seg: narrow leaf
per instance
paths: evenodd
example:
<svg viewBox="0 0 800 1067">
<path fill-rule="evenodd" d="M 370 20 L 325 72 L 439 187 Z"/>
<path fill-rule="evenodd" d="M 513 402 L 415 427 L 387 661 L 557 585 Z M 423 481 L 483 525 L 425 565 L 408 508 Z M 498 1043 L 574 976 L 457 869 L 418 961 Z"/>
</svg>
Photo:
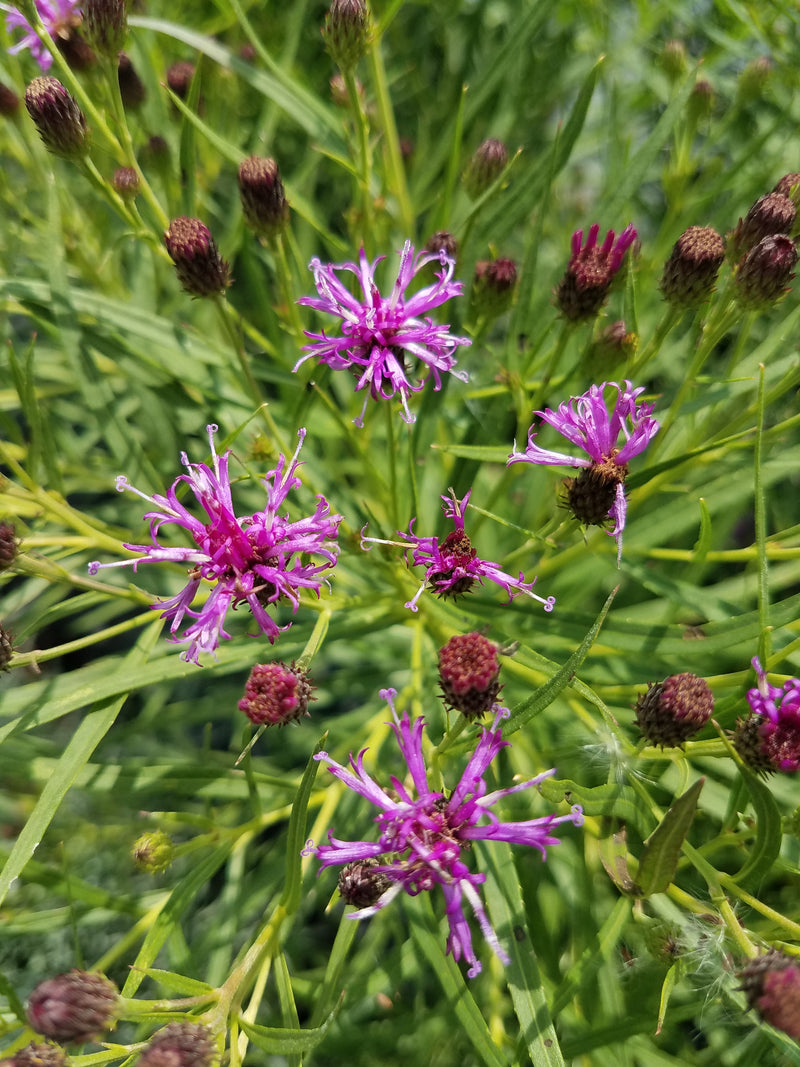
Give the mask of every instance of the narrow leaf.
<svg viewBox="0 0 800 1067">
<path fill-rule="evenodd" d="M 290 1054 L 310 1051 L 320 1043 L 337 1014 L 343 998 L 343 995 L 337 1006 L 319 1027 L 307 1029 L 297 1028 L 275 1028 L 261 1026 L 249 1023 L 243 1018 L 239 1017 L 239 1025 L 242 1031 L 259 1047 L 268 1052 L 278 1054 Z"/>
<path fill-rule="evenodd" d="M 641 896 L 646 897 L 666 890 L 674 878 L 683 843 L 687 835 L 695 814 L 699 795 L 705 781 L 703 777 L 692 785 L 670 808 L 646 844 L 640 862 L 638 876 Z"/>
</svg>

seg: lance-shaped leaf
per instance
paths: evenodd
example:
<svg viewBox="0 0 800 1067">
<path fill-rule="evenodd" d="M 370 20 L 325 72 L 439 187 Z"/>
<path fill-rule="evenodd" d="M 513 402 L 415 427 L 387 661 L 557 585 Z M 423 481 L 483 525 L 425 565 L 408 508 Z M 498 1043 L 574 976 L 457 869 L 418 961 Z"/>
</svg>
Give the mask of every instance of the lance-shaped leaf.
<svg viewBox="0 0 800 1067">
<path fill-rule="evenodd" d="M 690 787 L 670 808 L 660 824 L 647 841 L 639 864 L 638 881 L 641 896 L 647 897 L 667 889 L 674 877 L 683 843 L 695 814 L 698 798 L 705 779 L 701 778 Z"/>
</svg>

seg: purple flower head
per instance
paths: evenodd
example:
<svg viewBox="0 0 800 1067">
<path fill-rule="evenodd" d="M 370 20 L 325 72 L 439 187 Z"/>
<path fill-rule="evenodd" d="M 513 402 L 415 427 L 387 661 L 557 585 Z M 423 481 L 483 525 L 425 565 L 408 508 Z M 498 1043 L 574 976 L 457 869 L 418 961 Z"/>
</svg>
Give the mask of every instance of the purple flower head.
<svg viewBox="0 0 800 1067">
<path fill-rule="evenodd" d="M 601 309 L 608 295 L 612 282 L 622 263 L 627 251 L 637 238 L 637 231 L 630 223 L 615 240 L 615 231 L 609 230 L 602 245 L 598 247 L 597 240 L 600 227 L 596 223 L 591 226 L 585 246 L 583 242 L 583 230 L 578 230 L 573 234 L 571 243 L 572 255 L 566 271 L 555 291 L 556 303 L 563 315 L 572 322 L 579 322 L 593 319 Z"/>
<path fill-rule="evenodd" d="M 42 22 L 53 41 L 68 37 L 71 30 L 80 23 L 80 0 L 35 0 L 35 7 Z M 19 28 L 25 31 L 23 36 L 12 48 L 8 49 L 9 54 L 16 54 L 25 49 L 29 49 L 42 70 L 46 72 L 52 66 L 52 56 L 26 19 L 15 7 L 2 3 L 0 9 L 6 11 L 6 29 L 9 34 L 15 29 Z"/>
<path fill-rule="evenodd" d="M 378 841 L 342 841 L 329 832 L 329 843 L 315 847 L 311 841 L 304 852 L 318 855 L 322 869 L 334 865 L 371 863 L 370 876 L 383 879 L 377 901 L 350 914 L 356 920 L 374 915 L 403 891 L 412 896 L 440 887 L 445 899 L 445 910 L 450 927 L 447 948 L 457 962 L 462 956 L 469 964 L 469 978 L 480 972 L 463 906 L 469 904 L 490 947 L 504 963 L 510 962 L 486 915 L 477 887 L 486 879 L 484 874 L 471 873 L 462 856 L 474 840 L 501 841 L 538 848 L 544 857 L 547 846 L 559 843 L 550 831 L 561 822 L 583 823 L 582 810 L 576 806 L 565 816 L 552 815 L 518 822 L 503 822 L 492 808 L 505 796 L 537 785 L 555 772 L 550 769 L 527 782 L 488 793 L 484 775 L 501 748 L 506 747 L 498 722 L 509 713 L 498 705 L 491 729 L 484 729 L 456 787 L 448 794 L 430 789 L 422 748 L 423 719 L 410 720 L 406 711 L 400 720 L 394 707 L 395 689 L 386 689 L 379 693 L 389 704 L 393 719 L 392 726 L 411 781 L 407 785 L 392 775 L 391 789 L 385 792 L 363 767 L 364 750 L 350 760 L 350 770 L 336 762 L 324 751 L 313 757 L 328 764 L 333 775 L 380 810 L 375 820 L 379 829 Z"/>
<path fill-rule="evenodd" d="M 454 529 L 440 543 L 437 537 L 418 537 L 412 532 L 416 518 L 410 521 L 408 534 L 398 531 L 401 542 L 387 541 L 362 535 L 362 549 L 369 551 L 368 543 L 388 544 L 412 549 L 411 566 L 424 566 L 426 570 L 421 586 L 413 598 L 404 605 L 416 613 L 418 600 L 427 586 L 439 596 L 455 598 L 469 591 L 476 581 L 482 585 L 485 577 L 507 591 L 510 600 L 523 593 L 542 603 L 546 611 L 551 612 L 555 604 L 555 597 L 541 598 L 532 591 L 536 579 L 526 583 L 522 571 L 517 578 L 503 571 L 497 563 L 480 559 L 464 528 L 464 515 L 471 493 L 471 489 L 459 502 L 451 489 L 450 496 L 442 496 L 444 514 L 453 521 Z"/>
<path fill-rule="evenodd" d="M 368 388 L 373 399 L 386 399 L 399 395 L 405 422 L 412 423 L 415 419 L 408 406 L 408 394 L 422 390 L 429 379 L 433 378 L 435 391 L 440 389 L 442 372 L 451 372 L 462 381 L 468 380 L 466 373 L 454 370 L 457 363 L 453 353 L 457 346 L 472 344 L 469 339 L 451 334 L 448 325 L 436 325 L 426 314 L 462 292 L 462 283 L 452 281 L 455 260 L 444 251 L 415 253 L 413 245 L 408 240 L 400 253 L 400 265 L 397 279 L 389 296 L 383 298 L 374 280 L 376 267 L 385 257 L 378 257 L 371 265 L 362 248 L 358 264 L 323 265 L 317 257 L 310 263 L 319 297 L 303 297 L 298 302 L 342 320 L 339 335 L 305 331 L 313 343 L 305 346 L 306 355 L 297 362 L 294 371 L 306 360 L 312 357 L 336 370 L 348 369 L 356 376 L 356 392 Z M 442 265 L 435 282 L 406 297 L 406 291 L 414 278 L 432 261 Z M 354 296 L 337 277 L 337 272 L 347 270 L 358 278 L 363 296 Z M 366 398 L 360 414 L 353 422 L 362 427 L 367 403 Z M 416 360 L 423 365 L 420 378 L 415 377 L 412 371 Z"/>
<path fill-rule="evenodd" d="M 752 665 L 758 677 L 758 686 L 748 692 L 747 698 L 752 714 L 764 718 L 757 731 L 762 753 L 773 769 L 791 773 L 800 770 L 800 680 L 791 677 L 781 688 L 770 685 L 757 657 L 752 659 Z"/>
<path fill-rule="evenodd" d="M 621 558 L 626 512 L 625 482 L 629 460 L 642 452 L 659 428 L 659 422 L 651 417 L 654 405 L 635 402 L 645 388 L 635 388 L 626 380 L 623 387 L 614 382 L 592 385 L 585 394 L 560 405 L 557 411 L 549 410 L 533 412 L 588 455 L 576 457 L 539 447 L 535 442 L 536 433 L 531 425 L 526 452 L 512 452 L 506 465 L 524 462 L 543 465 L 566 465 L 583 469 L 577 478 L 567 480 L 567 504 L 577 519 L 586 525 L 605 525 L 610 518 L 614 526 L 606 532 L 617 539 L 618 563 Z M 603 392 L 610 384 L 617 392 L 617 398 L 610 415 Z M 625 437 L 624 445 L 617 447 L 620 433 Z"/>
<path fill-rule="evenodd" d="M 149 496 L 130 485 L 123 475 L 117 478 L 117 489 L 133 491 L 156 508 L 145 515 L 150 521 L 151 545 L 124 544 L 127 549 L 144 554 L 143 558 L 106 564 L 89 563 L 90 575 L 105 567 L 132 566 L 135 572 L 140 562 L 172 561 L 189 565 L 189 581 L 183 591 L 171 599 L 154 604 L 171 623 L 170 631 L 174 636 L 186 614 L 195 620 L 174 640 L 190 642 L 182 657 L 198 664 L 200 651 L 215 652 L 221 638 L 231 637 L 222 627 L 228 609 L 246 600 L 259 627 L 272 643 L 284 627 L 279 627 L 267 612 L 268 606 L 288 601 L 296 613 L 303 588 L 319 594 L 323 573 L 335 565 L 339 548 L 334 543 L 342 516 L 330 514 L 329 504 L 320 494 L 314 515 L 296 522 L 277 512 L 292 489 L 302 485 L 295 473 L 306 429 L 298 431 L 300 442 L 288 467 L 283 454 L 264 480 L 268 503 L 263 512 L 237 518 L 233 508 L 228 463 L 230 451 L 218 457 L 214 444 L 215 424 L 207 427 L 213 465 L 189 463 L 185 453 L 180 457 L 190 473 L 179 476 L 165 495 Z M 167 547 L 158 543 L 161 526 L 173 523 L 188 531 L 195 544 L 191 547 Z M 178 499 L 178 488 L 185 482 L 206 514 L 204 521 L 194 516 Z M 199 611 L 190 608 L 203 581 L 213 582 L 213 589 Z M 322 563 L 311 563 L 309 556 L 322 556 Z"/>
</svg>

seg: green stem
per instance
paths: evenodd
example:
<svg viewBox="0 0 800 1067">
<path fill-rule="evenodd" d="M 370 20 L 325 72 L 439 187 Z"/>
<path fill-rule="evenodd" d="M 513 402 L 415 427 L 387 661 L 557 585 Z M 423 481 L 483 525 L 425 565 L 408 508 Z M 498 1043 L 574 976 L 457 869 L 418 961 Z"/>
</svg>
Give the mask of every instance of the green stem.
<svg viewBox="0 0 800 1067">
<path fill-rule="evenodd" d="M 92 633 L 79 639 L 43 650 L 34 650 L 13 655 L 8 665 L 9 668 L 28 666 L 37 667 L 39 663 L 55 659 L 135 629 L 153 620 L 152 610 L 123 622 Z"/>
<path fill-rule="evenodd" d="M 290 267 L 284 241 L 284 235 L 280 234 L 271 244 L 275 257 L 276 267 L 281 291 L 286 307 L 286 314 L 291 331 L 296 342 L 301 343 L 304 337 L 303 328 L 295 298 Z"/>
<path fill-rule="evenodd" d="M 680 319 L 682 313 L 669 306 L 658 325 L 654 335 L 644 347 L 632 365 L 629 372 L 630 379 L 634 381 L 639 373 L 643 369 L 653 356 L 658 353 L 665 339 Z"/>
<path fill-rule="evenodd" d="M 558 338 L 546 364 L 543 376 L 531 399 L 530 406 L 537 411 L 546 398 L 549 384 L 563 355 L 567 345 L 575 330 L 578 325 L 568 320 L 563 321 Z M 519 427 L 519 433 L 523 435 L 526 427 Z M 524 377 L 528 377 L 528 370 Z"/>
<path fill-rule="evenodd" d="M 408 191 L 398 135 L 391 104 L 386 75 L 379 44 L 377 41 L 370 51 L 370 57 L 373 81 L 377 99 L 378 109 L 387 159 L 386 164 L 388 184 L 396 199 L 402 228 L 409 237 L 413 234 L 414 224 L 414 215 Z"/>
<path fill-rule="evenodd" d="M 362 207 L 361 232 L 357 238 L 359 244 L 370 253 L 374 246 L 371 190 L 372 176 L 372 162 L 369 141 L 369 130 L 367 114 L 358 91 L 358 85 L 353 68 L 342 71 L 355 124 L 358 143 L 358 184 L 360 188 Z"/>
</svg>

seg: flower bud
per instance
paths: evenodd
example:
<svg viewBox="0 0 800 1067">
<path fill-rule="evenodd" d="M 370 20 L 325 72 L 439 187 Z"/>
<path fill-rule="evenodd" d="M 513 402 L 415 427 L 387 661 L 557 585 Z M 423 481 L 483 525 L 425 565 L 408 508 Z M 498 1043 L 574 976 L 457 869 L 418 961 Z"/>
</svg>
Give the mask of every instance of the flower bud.
<svg viewBox="0 0 800 1067">
<path fill-rule="evenodd" d="M 789 283 L 794 277 L 793 270 L 797 261 L 798 255 L 793 241 L 785 235 L 775 235 L 764 238 L 750 250 L 737 266 L 735 275 L 736 297 L 741 306 L 749 310 L 762 309 L 772 305 L 789 290 Z"/>
<path fill-rule="evenodd" d="M 427 241 L 425 245 L 425 250 L 432 253 L 436 253 L 443 251 L 454 260 L 457 256 L 458 250 L 458 244 L 454 235 L 447 231 L 438 231 L 431 236 Z"/>
<path fill-rule="evenodd" d="M 142 104 L 146 96 L 146 90 L 129 57 L 124 52 L 120 52 L 118 59 L 118 81 L 124 108 L 134 110 Z"/>
<path fill-rule="evenodd" d="M 500 175 L 508 163 L 508 152 L 506 146 L 500 141 L 496 139 L 488 139 L 481 144 L 472 157 L 469 162 L 463 176 L 464 187 L 470 199 L 475 200 L 484 193 Z"/>
<path fill-rule="evenodd" d="M 84 154 L 87 147 L 87 128 L 85 118 L 78 104 L 66 88 L 53 76 L 39 76 L 28 85 L 25 95 L 25 104 L 44 144 L 54 154 L 67 158 L 73 158 Z"/>
<path fill-rule="evenodd" d="M 621 364 L 634 356 L 638 348 L 639 338 L 635 332 L 628 332 L 624 320 L 617 320 L 603 328 L 593 339 L 588 347 L 586 363 L 593 378 L 597 380 L 611 376 L 611 372 Z"/>
<path fill-rule="evenodd" d="M 661 683 L 649 683 L 646 693 L 640 694 L 635 707 L 637 725 L 648 742 L 654 745 L 677 747 L 702 728 L 711 716 L 714 706 L 714 696 L 705 680 L 691 673 L 684 673 L 671 676 Z"/>
<path fill-rule="evenodd" d="M 80 72 L 88 70 L 96 64 L 97 60 L 96 54 L 88 43 L 81 35 L 75 24 L 65 29 L 63 33 L 57 35 L 54 39 L 60 53 L 64 58 L 71 70 Z"/>
<path fill-rule="evenodd" d="M 517 271 L 515 262 L 507 258 L 501 258 L 493 261 L 480 261 L 476 264 L 471 297 L 476 314 L 492 318 L 500 315 L 509 309 L 512 303 L 517 279 Z"/>
<path fill-rule="evenodd" d="M 790 197 L 796 207 L 800 198 L 800 173 L 789 173 L 780 179 L 772 191 Z"/>
<path fill-rule="evenodd" d="M 796 208 L 792 200 L 784 194 L 773 192 L 759 198 L 750 209 L 744 219 L 740 218 L 737 226 L 728 236 L 728 249 L 731 259 L 738 260 L 765 237 L 780 234 L 789 235 L 796 219 Z"/>
<path fill-rule="evenodd" d="M 714 105 L 714 92 L 710 83 L 705 80 L 698 80 L 694 86 L 687 102 L 687 111 L 690 122 L 695 124 L 701 120 L 710 118 Z"/>
<path fill-rule="evenodd" d="M 332 0 L 323 31 L 323 35 L 329 53 L 337 65 L 345 72 L 353 69 L 366 51 L 369 29 L 369 17 L 364 0 Z"/>
<path fill-rule="evenodd" d="M 4 671 L 8 669 L 8 665 L 13 655 L 13 634 L 0 625 L 0 671 Z"/>
<path fill-rule="evenodd" d="M 149 874 L 155 874 L 163 872 L 171 865 L 175 855 L 175 848 L 170 836 L 163 831 L 157 830 L 142 834 L 133 845 L 132 856 L 137 868 Z"/>
<path fill-rule="evenodd" d="M 245 222 L 256 234 L 269 240 L 276 237 L 285 230 L 289 220 L 289 210 L 278 166 L 274 159 L 254 156 L 244 160 L 240 165 L 238 172 L 238 183 Z"/>
<path fill-rule="evenodd" d="M 215 1049 L 211 1034 L 207 1027 L 199 1023 L 178 1022 L 170 1024 L 148 1042 L 138 1062 L 138 1067 L 209 1067 L 215 1057 Z"/>
<path fill-rule="evenodd" d="M 713 292 L 719 270 L 725 256 L 725 245 L 721 236 L 711 227 L 691 226 L 679 237 L 665 265 L 660 284 L 661 291 L 668 303 L 677 309 L 692 308 L 702 304 Z"/>
<path fill-rule="evenodd" d="M 116 58 L 124 45 L 127 34 L 127 0 L 82 0 L 83 22 L 88 40 L 95 50 L 110 58 Z"/>
<path fill-rule="evenodd" d="M 738 97 L 746 103 L 754 102 L 762 98 L 773 68 L 772 62 L 768 56 L 761 56 L 750 61 L 745 67 L 740 76 L 738 86 Z"/>
<path fill-rule="evenodd" d="M 114 188 L 121 197 L 125 200 L 134 200 L 140 189 L 140 180 L 138 172 L 134 168 L 128 167 L 123 167 L 116 170 L 114 174 L 112 183 Z"/>
<path fill-rule="evenodd" d="M 1 1062 L 9 1067 L 68 1067 L 68 1059 L 62 1048 L 58 1044 L 42 1043 L 33 1043 L 26 1046 L 15 1053 L 12 1059 Z"/>
<path fill-rule="evenodd" d="M 480 717 L 492 708 L 502 687 L 499 681 L 500 666 L 497 646 L 480 633 L 473 632 L 468 634 L 455 636 L 439 650 L 438 658 L 440 682 L 444 701 L 447 706 L 462 713 L 469 720 Z"/>
<path fill-rule="evenodd" d="M 255 664 L 246 683 L 244 697 L 238 702 L 238 707 L 256 725 L 284 725 L 298 720 L 307 714 L 313 686 L 305 672 L 296 668 L 294 662 L 290 668 L 280 661 L 267 664 Z"/>
<path fill-rule="evenodd" d="M 9 569 L 13 564 L 17 554 L 18 548 L 18 543 L 15 528 L 13 524 L 4 521 L 0 521 L 0 573 Z"/>
<path fill-rule="evenodd" d="M 168 69 L 166 73 L 167 84 L 169 88 L 179 99 L 184 100 L 187 98 L 193 77 L 195 73 L 195 68 L 194 64 L 188 61 L 180 61 L 171 65 Z"/>
<path fill-rule="evenodd" d="M 102 974 L 76 969 L 43 981 L 31 993 L 27 1007 L 28 1020 L 33 1030 L 62 1044 L 70 1043 L 81 1044 L 97 1037 L 114 1026 L 119 997 L 117 987 Z"/>
<path fill-rule="evenodd" d="M 683 78 L 687 70 L 687 58 L 685 45 L 681 40 L 673 39 L 666 42 L 661 52 L 660 63 L 670 81 L 674 83 Z"/>
<path fill-rule="evenodd" d="M 391 883 L 386 875 L 373 869 L 379 864 L 375 857 L 349 863 L 341 869 L 338 879 L 338 890 L 345 903 L 360 908 L 368 907 L 374 904 L 389 887 Z"/>
<path fill-rule="evenodd" d="M 764 1021 L 796 1040 L 800 1040 L 800 967 L 797 960 L 774 949 L 763 955 L 751 959 L 738 975 L 742 982 L 741 989 L 746 994 L 749 1009 L 755 1008 Z"/>
<path fill-rule="evenodd" d="M 199 219 L 180 216 L 171 222 L 164 236 L 167 250 L 175 265 L 176 273 L 184 290 L 194 296 L 202 297 L 220 294 L 231 282 L 229 266 L 221 257 L 208 228 Z"/>
<path fill-rule="evenodd" d="M 10 117 L 16 114 L 19 108 L 21 102 L 19 97 L 15 91 L 0 82 L 0 115 Z"/>
</svg>

